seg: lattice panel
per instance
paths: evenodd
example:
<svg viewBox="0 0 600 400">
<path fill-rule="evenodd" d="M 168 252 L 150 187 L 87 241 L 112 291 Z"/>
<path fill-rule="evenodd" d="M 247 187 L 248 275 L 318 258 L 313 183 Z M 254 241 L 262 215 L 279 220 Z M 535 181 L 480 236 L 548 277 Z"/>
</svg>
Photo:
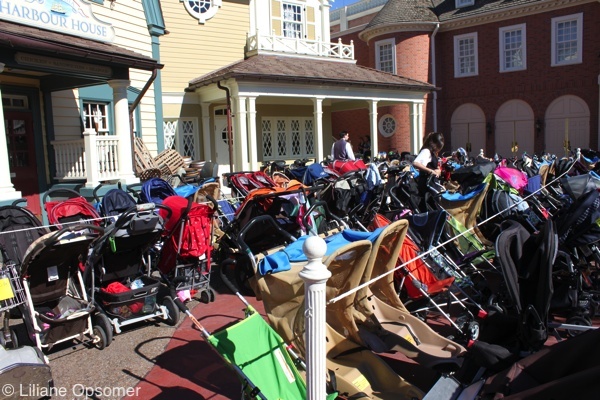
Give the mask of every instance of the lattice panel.
<svg viewBox="0 0 600 400">
<path fill-rule="evenodd" d="M 277 143 L 278 155 L 281 156 L 286 156 L 287 154 L 287 143 L 286 126 L 285 121 L 281 120 L 277 120 Z"/>
<path fill-rule="evenodd" d="M 310 120 L 305 120 L 305 145 L 306 155 L 314 155 L 314 138 L 313 121 L 309 119 Z"/>
<path fill-rule="evenodd" d="M 298 120 L 292 120 L 291 123 L 291 137 L 292 151 L 292 155 L 298 155 L 302 154 L 301 145 L 301 140 L 300 124 Z"/>
<path fill-rule="evenodd" d="M 271 126 L 271 120 L 262 120 L 262 131 L 263 153 L 263 157 L 271 157 L 273 154 L 273 148 Z"/>
<path fill-rule="evenodd" d="M 175 142 L 177 130 L 177 120 L 167 121 L 165 120 L 163 123 L 163 133 L 165 145 L 165 149 L 175 149 Z"/>
</svg>

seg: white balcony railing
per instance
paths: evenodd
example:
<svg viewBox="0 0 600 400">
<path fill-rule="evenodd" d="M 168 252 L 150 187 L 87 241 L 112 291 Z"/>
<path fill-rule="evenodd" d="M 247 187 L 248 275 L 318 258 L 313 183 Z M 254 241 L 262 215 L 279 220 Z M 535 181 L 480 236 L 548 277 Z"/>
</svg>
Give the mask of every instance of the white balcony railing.
<svg viewBox="0 0 600 400">
<path fill-rule="evenodd" d="M 51 142 L 54 149 L 56 168 L 56 172 L 55 179 L 62 181 L 71 180 L 86 180 L 86 186 L 93 187 L 101 181 L 116 179 L 119 177 L 119 170 L 118 149 L 119 139 L 115 136 L 97 136 L 95 132 L 86 131 L 84 134 L 84 139 L 70 140 L 56 140 Z M 89 159 L 85 156 L 89 154 Z"/>
<path fill-rule="evenodd" d="M 349 45 L 341 43 L 341 39 L 336 43 L 324 42 L 312 40 L 289 38 L 272 35 L 263 35 L 258 33 L 255 35 L 247 37 L 247 49 L 248 53 L 266 51 L 270 52 L 285 53 L 334 58 L 349 60 L 354 60 L 354 46 L 352 40 Z"/>
</svg>

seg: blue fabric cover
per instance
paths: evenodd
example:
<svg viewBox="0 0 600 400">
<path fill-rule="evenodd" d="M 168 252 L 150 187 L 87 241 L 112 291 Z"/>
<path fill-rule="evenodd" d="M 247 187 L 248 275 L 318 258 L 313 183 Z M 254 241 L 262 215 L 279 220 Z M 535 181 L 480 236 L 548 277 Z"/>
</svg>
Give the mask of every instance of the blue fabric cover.
<svg viewBox="0 0 600 400">
<path fill-rule="evenodd" d="M 443 199 L 450 201 L 461 201 L 468 200 L 474 197 L 480 193 L 485 188 L 486 184 L 487 183 L 483 183 L 479 185 L 475 188 L 475 189 L 468 193 L 464 194 L 464 195 L 459 192 L 452 193 L 446 192 L 445 192 L 441 195 Z"/>
<path fill-rule="evenodd" d="M 287 246 L 285 248 L 262 259 L 258 266 L 258 272 L 262 275 L 290 270 L 291 266 L 290 263 L 307 261 L 306 255 L 303 252 L 302 247 L 309 235 L 304 235 L 294 242 Z M 325 256 L 332 254 L 337 249 L 355 241 L 364 240 L 369 240 L 373 243 L 385 227 L 383 227 L 371 232 L 358 231 L 347 229 L 337 234 L 332 235 L 324 239 L 327 245 L 327 249 Z"/>
<path fill-rule="evenodd" d="M 200 188 L 200 186 L 196 186 L 188 184 L 180 186 L 174 188 L 175 193 L 179 196 L 187 198 L 195 194 Z"/>
</svg>

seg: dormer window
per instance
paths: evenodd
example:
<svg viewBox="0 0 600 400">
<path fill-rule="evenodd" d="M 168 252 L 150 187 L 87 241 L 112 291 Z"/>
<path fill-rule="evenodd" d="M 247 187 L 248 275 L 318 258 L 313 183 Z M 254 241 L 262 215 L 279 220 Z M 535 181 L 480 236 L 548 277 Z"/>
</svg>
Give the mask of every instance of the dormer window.
<svg viewBox="0 0 600 400">
<path fill-rule="evenodd" d="M 180 2 L 183 2 L 185 7 L 189 14 L 195 18 L 197 18 L 199 23 L 204 24 L 207 20 L 211 18 L 215 15 L 222 4 L 222 0 L 180 0 Z"/>
<path fill-rule="evenodd" d="M 295 38 L 304 39 L 304 8 L 302 5 L 290 3 L 282 3 L 283 11 L 282 13 L 283 17 L 283 36 L 287 38 Z"/>
<path fill-rule="evenodd" d="M 473 0 L 455 0 L 455 4 L 456 8 L 462 8 L 474 5 L 475 1 Z"/>
</svg>

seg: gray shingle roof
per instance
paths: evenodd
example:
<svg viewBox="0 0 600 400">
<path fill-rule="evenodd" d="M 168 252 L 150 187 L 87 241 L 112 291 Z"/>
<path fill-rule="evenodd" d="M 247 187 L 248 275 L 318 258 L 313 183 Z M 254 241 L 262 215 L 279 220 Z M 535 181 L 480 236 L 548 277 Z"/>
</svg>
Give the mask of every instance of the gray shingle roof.
<svg viewBox="0 0 600 400">
<path fill-rule="evenodd" d="M 529 4 L 544 2 L 548 0 L 476 0 L 474 5 L 456 9 L 455 0 L 389 0 L 373 19 L 367 24 L 366 30 L 380 26 L 405 22 L 440 22 L 482 14 Z"/>
<path fill-rule="evenodd" d="M 389 0 L 374 18 L 370 22 L 367 26 L 367 29 L 375 26 L 391 24 L 402 22 L 437 22 L 438 20 L 436 14 L 432 11 L 433 5 L 431 0 Z"/>
<path fill-rule="evenodd" d="M 429 91 L 435 89 L 431 84 L 412 79 L 345 62 L 273 55 L 259 54 L 199 77 L 189 82 L 188 91 L 226 79 L 233 78 L 240 80 L 254 80 L 316 84 L 340 85 L 351 86 L 392 88 L 406 90 Z"/>
</svg>

